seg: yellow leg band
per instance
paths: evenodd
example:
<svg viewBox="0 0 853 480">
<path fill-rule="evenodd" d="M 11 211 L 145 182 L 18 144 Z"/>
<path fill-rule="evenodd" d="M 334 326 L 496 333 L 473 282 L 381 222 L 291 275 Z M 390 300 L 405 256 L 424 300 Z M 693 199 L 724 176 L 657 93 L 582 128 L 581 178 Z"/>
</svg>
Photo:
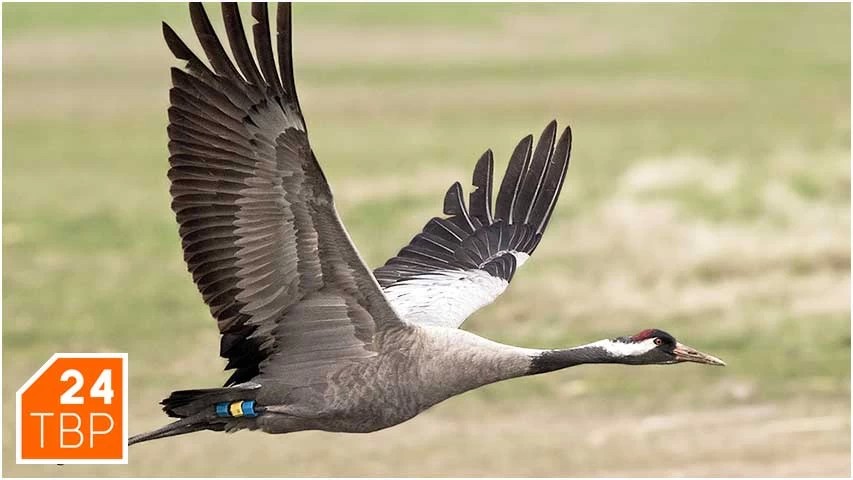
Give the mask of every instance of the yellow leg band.
<svg viewBox="0 0 853 480">
<path fill-rule="evenodd" d="M 242 401 L 236 401 L 238 402 L 233 402 L 229 407 L 230 414 L 234 417 L 240 417 L 244 415 L 242 408 Z"/>
</svg>

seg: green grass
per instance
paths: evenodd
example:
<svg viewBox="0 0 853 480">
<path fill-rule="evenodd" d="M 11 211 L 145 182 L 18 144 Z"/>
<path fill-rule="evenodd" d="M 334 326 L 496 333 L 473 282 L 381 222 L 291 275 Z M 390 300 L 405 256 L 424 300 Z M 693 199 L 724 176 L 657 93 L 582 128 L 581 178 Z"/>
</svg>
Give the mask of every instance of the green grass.
<svg viewBox="0 0 853 480">
<path fill-rule="evenodd" d="M 186 7 L 175 4 L 12 4 L 3 5 L 4 112 L 3 257 L 4 466 L 7 474 L 23 476 L 178 475 L 849 475 L 850 349 L 850 6 L 839 4 L 686 5 L 528 4 L 296 5 L 294 14 L 296 76 L 314 148 L 330 181 L 343 219 L 369 265 L 380 265 L 441 209 L 442 194 L 454 180 L 467 184 L 474 162 L 486 148 L 493 148 L 500 172 L 517 140 L 555 118 L 574 127 L 572 167 L 549 231 L 535 255 L 500 300 L 472 317 L 465 327 L 497 341 L 553 348 L 658 327 L 729 362 L 727 369 L 593 366 L 490 386 L 454 399 L 399 427 L 365 437 L 309 433 L 277 438 L 238 434 L 258 450 L 251 460 L 232 457 L 235 439 L 210 434 L 135 449 L 128 467 L 18 467 L 13 462 L 14 392 L 51 353 L 59 351 L 124 351 L 130 354 L 132 432 L 164 422 L 155 403 L 170 390 L 214 385 L 223 381 L 215 328 L 182 262 L 174 218 L 169 208 L 165 133 L 170 57 L 160 37 L 159 21 L 166 20 L 195 47 Z M 208 460 L 227 456 L 234 461 L 215 469 Z M 573 436 L 571 448 L 546 440 Z M 649 458 L 669 458 L 667 465 L 649 464 Z"/>
</svg>

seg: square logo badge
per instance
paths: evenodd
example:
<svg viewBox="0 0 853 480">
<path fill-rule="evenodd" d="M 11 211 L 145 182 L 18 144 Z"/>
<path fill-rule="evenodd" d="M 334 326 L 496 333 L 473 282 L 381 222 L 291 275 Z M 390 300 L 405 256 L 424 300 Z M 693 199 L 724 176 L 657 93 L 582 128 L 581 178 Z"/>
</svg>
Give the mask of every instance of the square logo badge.
<svg viewBox="0 0 853 480">
<path fill-rule="evenodd" d="M 56 353 L 16 392 L 16 461 L 20 464 L 127 464 L 128 410 L 127 404 L 128 362 L 126 353 Z"/>
</svg>

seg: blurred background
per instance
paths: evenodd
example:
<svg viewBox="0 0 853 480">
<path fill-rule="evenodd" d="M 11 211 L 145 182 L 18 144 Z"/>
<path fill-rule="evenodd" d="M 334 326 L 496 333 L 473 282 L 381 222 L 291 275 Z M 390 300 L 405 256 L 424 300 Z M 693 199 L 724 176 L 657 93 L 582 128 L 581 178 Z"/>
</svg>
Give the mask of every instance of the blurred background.
<svg viewBox="0 0 853 480">
<path fill-rule="evenodd" d="M 160 21 L 166 20 L 197 50 L 184 4 L 5 4 L 3 8 L 3 467 L 7 476 L 507 476 L 849 476 L 850 467 L 850 5 L 778 5 L 299 4 L 294 7 L 295 78 L 315 149 L 335 192 L 342 217 L 369 264 L 375 268 L 391 256 L 432 216 L 440 214 L 443 191 L 456 179 L 468 184 L 474 163 L 486 148 L 494 148 L 500 173 L 514 145 L 526 133 L 538 134 L 551 118 L 573 126 L 575 140 L 566 185 L 544 241 L 504 296 L 469 320 L 464 327 L 494 340 L 532 347 L 567 346 L 657 327 L 728 362 L 728 368 L 589 366 L 490 386 L 447 401 L 402 425 L 366 436 L 312 432 L 284 435 L 200 433 L 132 448 L 129 466 L 18 466 L 14 464 L 14 392 L 56 350 L 130 353 L 130 431 L 135 434 L 167 422 L 156 403 L 173 389 L 216 386 L 224 380 L 215 325 L 184 267 L 168 193 L 166 134 L 169 67 L 175 65 L 161 38 Z M 223 38 L 218 10 L 210 13 Z"/>
</svg>

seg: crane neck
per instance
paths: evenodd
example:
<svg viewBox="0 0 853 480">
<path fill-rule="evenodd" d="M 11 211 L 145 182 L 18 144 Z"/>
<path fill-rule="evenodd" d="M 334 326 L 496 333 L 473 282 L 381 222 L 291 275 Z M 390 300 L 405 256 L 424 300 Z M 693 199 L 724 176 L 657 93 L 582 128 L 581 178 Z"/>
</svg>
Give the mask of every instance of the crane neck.
<svg viewBox="0 0 853 480">
<path fill-rule="evenodd" d="M 617 354 L 610 348 L 611 340 L 602 340 L 588 344 L 565 349 L 541 350 L 533 355 L 527 375 L 533 375 L 550 372 L 582 364 L 609 363 L 624 363 L 625 358 Z"/>
</svg>

